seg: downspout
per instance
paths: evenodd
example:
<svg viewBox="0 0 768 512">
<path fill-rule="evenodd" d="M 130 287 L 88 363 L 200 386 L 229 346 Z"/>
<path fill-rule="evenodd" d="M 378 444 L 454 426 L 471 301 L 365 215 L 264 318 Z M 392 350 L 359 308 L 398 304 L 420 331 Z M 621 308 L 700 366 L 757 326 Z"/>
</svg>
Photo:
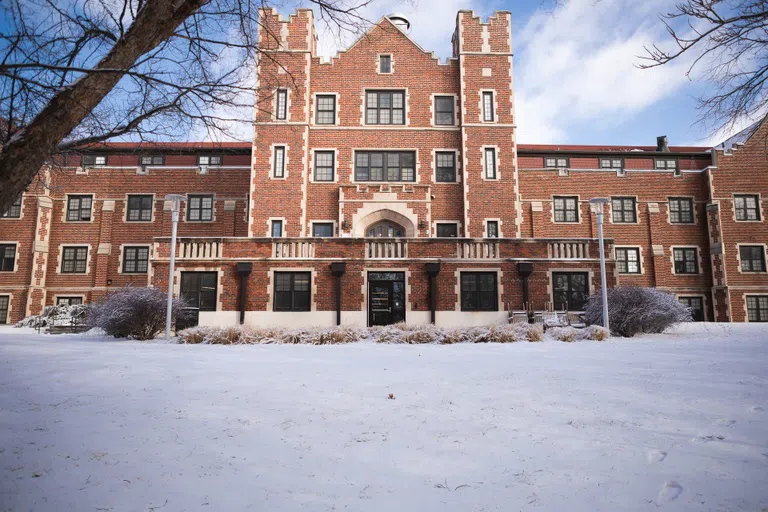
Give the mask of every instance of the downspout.
<svg viewBox="0 0 768 512">
<path fill-rule="evenodd" d="M 331 265 L 331 270 L 332 274 L 336 279 L 335 283 L 336 307 L 336 325 L 341 325 L 342 297 L 342 285 L 341 280 L 346 270 L 346 262 L 333 262 Z"/>
<path fill-rule="evenodd" d="M 426 264 L 426 269 L 429 279 L 430 301 L 430 320 L 433 325 L 436 321 L 437 293 L 437 287 L 436 278 L 440 271 L 441 265 L 440 262 Z"/>
<path fill-rule="evenodd" d="M 236 266 L 236 270 L 240 278 L 239 299 L 239 310 L 240 308 L 239 322 L 241 325 L 244 323 L 246 306 L 247 292 L 247 281 L 248 277 L 252 271 L 252 262 L 239 262 Z"/>
<path fill-rule="evenodd" d="M 533 263 L 529 262 L 519 262 L 517 266 L 518 268 L 518 273 L 522 279 L 523 303 L 530 321 L 531 317 L 531 309 L 529 305 L 529 278 L 533 271 Z"/>
</svg>

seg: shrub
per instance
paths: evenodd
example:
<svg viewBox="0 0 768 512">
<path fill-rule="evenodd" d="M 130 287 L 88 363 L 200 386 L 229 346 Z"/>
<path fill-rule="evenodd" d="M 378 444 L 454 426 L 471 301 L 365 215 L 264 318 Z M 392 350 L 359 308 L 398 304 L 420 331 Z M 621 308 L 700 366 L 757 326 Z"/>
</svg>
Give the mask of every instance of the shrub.
<svg viewBox="0 0 768 512">
<path fill-rule="evenodd" d="M 208 343 L 208 339 L 216 333 L 216 328 L 205 326 L 198 326 L 185 329 L 176 334 L 180 342 L 186 344 L 195 344 Z"/>
<path fill-rule="evenodd" d="M 554 327 L 548 330 L 550 335 L 557 340 L 565 342 L 573 342 L 582 339 L 579 332 L 575 328 L 568 326 L 562 327 Z"/>
<path fill-rule="evenodd" d="M 87 324 L 91 327 L 101 328 L 109 335 L 121 338 L 131 338 L 139 340 L 152 339 L 165 328 L 166 306 L 167 296 L 165 292 L 153 287 L 132 287 L 128 286 L 109 294 L 104 300 L 90 305 L 87 318 Z M 180 318 L 184 313 L 182 300 L 174 299 L 172 305 L 172 315 L 174 319 Z"/>
<path fill-rule="evenodd" d="M 79 304 L 77 305 L 58 305 L 46 306 L 40 315 L 32 315 L 21 320 L 15 324 L 15 327 L 48 327 L 56 325 L 59 326 L 72 326 L 85 324 L 86 318 L 88 314 L 88 305 Z"/>
<path fill-rule="evenodd" d="M 630 337 L 640 333 L 659 333 L 677 323 L 691 321 L 691 311 L 673 295 L 655 288 L 629 287 L 622 287 L 608 290 L 608 300 L 610 327 L 612 332 L 622 336 Z M 588 325 L 602 325 L 602 298 L 600 294 L 590 296 L 586 307 L 585 318 Z"/>
<path fill-rule="evenodd" d="M 471 340 L 471 333 L 467 329 L 461 328 L 443 329 L 443 335 L 440 341 L 443 344 L 448 344 L 463 343 L 467 342 Z"/>
<path fill-rule="evenodd" d="M 518 324 L 513 324 L 514 328 L 520 333 L 521 338 L 525 339 L 530 342 L 539 342 L 544 340 L 544 332 L 542 324 L 532 324 L 516 323 Z"/>
<path fill-rule="evenodd" d="M 483 330 L 481 334 L 474 339 L 476 343 L 486 342 L 495 343 L 508 343 L 520 341 L 525 338 L 514 325 L 506 324 L 495 325 Z"/>
<path fill-rule="evenodd" d="M 611 336 L 608 330 L 601 326 L 595 325 L 591 325 L 581 330 L 583 339 L 591 340 L 596 341 L 601 341 L 605 340 Z"/>
<path fill-rule="evenodd" d="M 443 336 L 443 331 L 433 326 L 415 326 L 411 330 L 404 333 L 403 339 L 405 343 L 412 344 L 423 344 L 436 343 L 440 342 Z"/>
</svg>

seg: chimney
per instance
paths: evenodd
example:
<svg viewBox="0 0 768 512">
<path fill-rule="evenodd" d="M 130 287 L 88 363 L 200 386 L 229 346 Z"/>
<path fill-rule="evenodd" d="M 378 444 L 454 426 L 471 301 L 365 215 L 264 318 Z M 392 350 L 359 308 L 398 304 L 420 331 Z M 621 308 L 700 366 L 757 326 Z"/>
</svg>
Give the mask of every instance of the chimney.
<svg viewBox="0 0 768 512">
<path fill-rule="evenodd" d="M 656 151 L 659 152 L 668 152 L 670 151 L 668 145 L 668 139 L 666 135 L 662 136 L 658 136 L 657 139 L 657 144 Z"/>
<path fill-rule="evenodd" d="M 392 23 L 405 33 L 409 33 L 410 29 L 410 23 L 408 19 L 404 14 L 398 13 L 392 13 L 387 16 Z"/>
</svg>

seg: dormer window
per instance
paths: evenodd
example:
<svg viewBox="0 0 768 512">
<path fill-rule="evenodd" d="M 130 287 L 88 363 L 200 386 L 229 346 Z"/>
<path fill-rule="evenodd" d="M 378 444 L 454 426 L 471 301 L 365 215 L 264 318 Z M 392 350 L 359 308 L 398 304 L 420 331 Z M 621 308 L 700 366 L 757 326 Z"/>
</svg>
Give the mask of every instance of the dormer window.
<svg viewBox="0 0 768 512">
<path fill-rule="evenodd" d="M 391 62 L 392 58 L 391 55 L 379 55 L 379 72 L 383 74 L 388 74 L 392 73 L 392 69 Z"/>
<path fill-rule="evenodd" d="M 82 163 L 83 167 L 92 167 L 107 166 L 107 155 L 83 155 L 82 159 Z"/>
<path fill-rule="evenodd" d="M 676 171 L 678 166 L 677 165 L 677 160 L 673 159 L 655 159 L 655 169 L 660 170 L 667 170 Z"/>
<path fill-rule="evenodd" d="M 222 155 L 198 155 L 198 166 L 218 166 L 222 164 Z"/>
<path fill-rule="evenodd" d="M 623 159 L 619 158 L 600 158 L 600 169 L 608 169 L 621 170 L 624 166 Z"/>
<path fill-rule="evenodd" d="M 142 167 L 149 166 L 160 166 L 164 165 L 164 155 L 145 155 L 140 157 L 140 164 Z"/>
<path fill-rule="evenodd" d="M 545 157 L 545 161 L 544 164 L 546 168 L 569 168 L 569 159 L 565 157 Z"/>
</svg>

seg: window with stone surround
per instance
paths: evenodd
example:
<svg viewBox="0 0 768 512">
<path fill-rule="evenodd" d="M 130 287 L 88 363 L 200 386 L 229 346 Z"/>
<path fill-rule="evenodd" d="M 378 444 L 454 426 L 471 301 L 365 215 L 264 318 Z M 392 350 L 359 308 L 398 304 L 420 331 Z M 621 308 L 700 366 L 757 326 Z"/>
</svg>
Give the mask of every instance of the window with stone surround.
<svg viewBox="0 0 768 512">
<path fill-rule="evenodd" d="M 0 244 L 0 272 L 13 272 L 15 267 L 16 245 L 14 244 Z"/>
<path fill-rule="evenodd" d="M 273 165 L 273 178 L 283 178 L 285 175 L 285 146 L 274 146 Z"/>
<path fill-rule="evenodd" d="M 705 321 L 704 314 L 703 298 L 699 296 L 681 296 L 677 298 L 681 303 L 687 306 L 691 312 L 692 320 L 696 322 L 701 322 Z"/>
<path fill-rule="evenodd" d="M 456 223 L 436 223 L 436 237 L 458 237 L 458 227 Z"/>
<path fill-rule="evenodd" d="M 556 311 L 583 311 L 589 294 L 588 277 L 588 273 L 582 272 L 552 272 L 553 288 L 553 306 Z"/>
<path fill-rule="evenodd" d="M 273 311 L 310 311 L 311 307 L 311 276 L 310 272 L 274 272 L 274 294 Z"/>
<path fill-rule="evenodd" d="M 620 274 L 641 274 L 640 263 L 640 250 L 637 248 L 624 248 L 616 247 L 615 250 L 616 265 L 617 269 Z"/>
<path fill-rule="evenodd" d="M 312 237 L 334 237 L 334 224 L 331 222 L 314 222 L 312 225 Z"/>
<path fill-rule="evenodd" d="M 498 297 L 497 276 L 497 272 L 461 272 L 460 277 L 461 299 L 461 311 L 498 311 Z"/>
<path fill-rule="evenodd" d="M 123 265 L 122 272 L 127 274 L 132 273 L 138 273 L 140 274 L 147 273 L 148 269 L 149 248 L 145 246 L 132 247 L 128 246 L 123 248 Z"/>
<path fill-rule="evenodd" d="M 752 295 L 746 297 L 747 315 L 749 322 L 768 322 L 768 295 Z"/>
<path fill-rule="evenodd" d="M 436 152 L 436 182 L 447 182 L 451 183 L 456 182 L 456 154 L 453 152 Z"/>
<path fill-rule="evenodd" d="M 694 222 L 693 211 L 693 199 L 689 198 L 673 198 L 669 198 L 669 208 L 670 222 L 674 224 L 690 224 Z"/>
<path fill-rule="evenodd" d="M 10 300 L 10 295 L 0 295 L 0 324 L 6 324 L 7 322 L 8 313 Z"/>
<path fill-rule="evenodd" d="M 357 151 L 355 154 L 355 181 L 394 181 L 415 182 L 415 152 L 381 152 Z"/>
<path fill-rule="evenodd" d="M 314 151 L 314 163 L 315 167 L 314 172 L 314 181 L 323 181 L 330 182 L 334 181 L 334 151 Z"/>
<path fill-rule="evenodd" d="M 209 194 L 205 195 L 189 195 L 187 201 L 187 221 L 201 221 L 208 222 L 213 221 L 214 203 L 214 196 Z"/>
<path fill-rule="evenodd" d="M 674 265 L 676 274 L 698 274 L 699 270 L 697 249 L 693 248 L 674 248 L 673 253 Z"/>
<path fill-rule="evenodd" d="M 334 125 L 336 118 L 336 97 L 333 95 L 316 95 L 316 118 L 315 123 L 325 125 Z"/>
<path fill-rule="evenodd" d="M 80 296 L 58 296 L 56 299 L 56 306 L 68 306 L 79 305 L 83 304 L 83 298 Z"/>
<path fill-rule="evenodd" d="M 612 219 L 613 223 L 637 223 L 636 210 L 636 199 L 631 197 L 615 197 L 611 199 Z"/>
<path fill-rule="evenodd" d="M 579 222 L 578 200 L 578 196 L 556 196 L 553 198 L 554 222 L 571 223 Z"/>
<path fill-rule="evenodd" d="M 486 91 L 482 93 L 483 109 L 483 122 L 493 122 L 495 118 L 494 105 L 494 96 L 492 91 Z"/>
<path fill-rule="evenodd" d="M 67 214 L 66 218 L 68 222 L 90 221 L 91 219 L 92 201 L 93 195 L 69 195 L 67 205 Z"/>
<path fill-rule="evenodd" d="M 87 264 L 88 246 L 81 246 L 79 247 L 66 247 L 62 248 L 62 262 L 61 273 L 86 273 L 87 269 Z"/>
<path fill-rule="evenodd" d="M 486 179 L 497 179 L 497 169 L 496 148 L 484 148 L 484 171 Z"/>
<path fill-rule="evenodd" d="M 739 245 L 740 267 L 742 272 L 766 272 L 765 253 L 764 245 L 757 245 L 753 246 L 747 245 Z"/>
<path fill-rule="evenodd" d="M 366 124 L 377 125 L 405 125 L 405 91 L 380 91 L 370 90 L 366 92 Z"/>
<path fill-rule="evenodd" d="M 22 196 L 21 194 L 15 198 L 15 199 L 8 208 L 0 217 L 1 218 L 21 218 L 22 200 Z"/>
<path fill-rule="evenodd" d="M 743 194 L 741 195 L 735 195 L 734 200 L 735 216 L 737 221 L 760 221 L 759 196 L 757 195 L 749 195 Z"/>
<path fill-rule="evenodd" d="M 126 221 L 131 222 L 147 222 L 152 220 L 153 206 L 153 195 L 129 195 L 127 199 L 127 210 Z"/>
<path fill-rule="evenodd" d="M 391 65 L 392 59 L 391 55 L 379 55 L 379 72 L 383 74 L 388 74 L 392 72 L 392 67 Z"/>
<path fill-rule="evenodd" d="M 288 92 L 287 89 L 278 89 L 276 93 L 276 119 L 281 120 L 287 120 L 287 96 Z"/>
<path fill-rule="evenodd" d="M 283 237 L 283 220 L 271 220 L 271 236 L 276 238 Z"/>
<path fill-rule="evenodd" d="M 455 124 L 455 116 L 454 107 L 455 105 L 453 96 L 435 96 L 435 125 L 446 125 L 451 126 Z"/>
<path fill-rule="evenodd" d="M 487 238 L 499 238 L 499 222 L 495 220 L 487 220 L 486 223 Z"/>
</svg>

